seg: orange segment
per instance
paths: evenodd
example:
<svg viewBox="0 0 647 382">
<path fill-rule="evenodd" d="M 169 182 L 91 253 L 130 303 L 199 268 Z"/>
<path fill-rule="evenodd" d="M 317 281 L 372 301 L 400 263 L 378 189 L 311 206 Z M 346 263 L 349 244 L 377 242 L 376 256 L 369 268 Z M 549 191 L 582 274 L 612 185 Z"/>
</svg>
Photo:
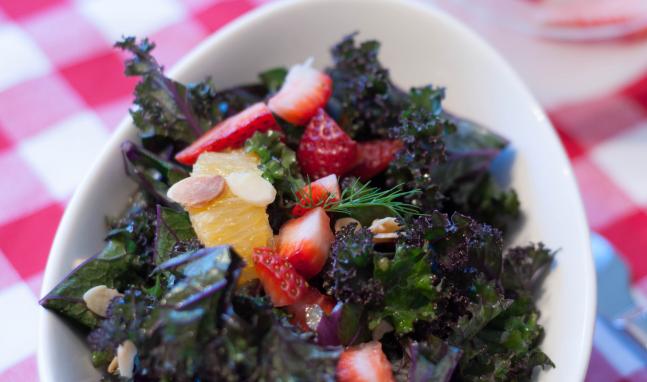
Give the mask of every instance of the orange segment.
<svg viewBox="0 0 647 382">
<path fill-rule="evenodd" d="M 253 248 L 271 245 L 273 234 L 265 208 L 248 203 L 239 198 L 226 188 L 216 199 L 205 204 L 188 209 L 191 221 L 199 240 L 207 247 L 226 244 L 231 245 L 247 264 L 242 273 L 240 283 L 257 277 L 254 268 L 252 259 Z M 256 156 L 244 153 L 241 149 L 232 152 L 203 153 L 198 159 L 194 166 L 192 175 L 216 175 L 225 176 L 233 172 L 261 172 L 258 168 L 258 160 Z"/>
</svg>

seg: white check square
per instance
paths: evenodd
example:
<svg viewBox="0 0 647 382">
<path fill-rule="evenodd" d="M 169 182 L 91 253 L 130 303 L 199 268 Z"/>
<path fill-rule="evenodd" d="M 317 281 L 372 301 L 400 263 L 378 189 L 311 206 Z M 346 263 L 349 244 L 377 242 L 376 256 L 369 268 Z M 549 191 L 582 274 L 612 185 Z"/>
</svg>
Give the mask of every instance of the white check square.
<svg viewBox="0 0 647 382">
<path fill-rule="evenodd" d="M 174 0 L 93 0 L 80 2 L 79 6 L 82 13 L 101 30 L 105 37 L 111 41 L 115 41 L 126 35 L 133 35 L 139 37 L 146 37 L 161 28 L 184 18 L 184 8 Z"/>
<path fill-rule="evenodd" d="M 591 157 L 596 164 L 602 168 L 609 177 L 614 180 L 617 184 L 634 202 L 647 207 L 647 124 L 642 124 L 606 141 L 595 148 L 592 152 Z"/>
<path fill-rule="evenodd" d="M 0 52 L 2 52 L 2 59 L 0 59 L 0 91 L 25 80 L 46 74 L 50 71 L 51 66 L 48 59 L 44 54 L 26 33 L 16 26 L 12 24 L 0 24 Z"/>
<path fill-rule="evenodd" d="M 108 139 L 108 133 L 98 117 L 94 113 L 84 112 L 75 115 L 48 129 L 42 133 L 26 140 L 22 141 L 19 147 L 19 153 L 32 168 L 53 195 L 59 200 L 63 200 L 68 197 L 80 181 Z"/>
<path fill-rule="evenodd" d="M 21 282 L 9 287 L 0 289 L 0 307 L 3 307 L 3 314 L 0 315 L 0 337 L 4 346 L 0 346 L 0 374 L 6 369 L 14 365 L 35 352 L 37 347 L 37 343 L 38 311 L 39 307 L 36 299 L 27 284 Z"/>
</svg>

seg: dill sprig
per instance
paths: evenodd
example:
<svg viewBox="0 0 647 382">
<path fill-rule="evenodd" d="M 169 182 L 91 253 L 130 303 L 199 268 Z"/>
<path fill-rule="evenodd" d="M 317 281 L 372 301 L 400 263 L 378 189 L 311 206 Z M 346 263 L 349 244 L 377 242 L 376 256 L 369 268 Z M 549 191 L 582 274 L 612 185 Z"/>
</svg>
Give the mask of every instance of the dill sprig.
<svg viewBox="0 0 647 382">
<path fill-rule="evenodd" d="M 299 204 L 305 208 L 309 209 L 320 207 L 329 212 L 352 215 L 354 210 L 361 208 L 378 207 L 386 209 L 395 216 L 402 217 L 409 215 L 416 215 L 420 214 L 420 207 L 399 200 L 401 199 L 421 192 L 417 189 L 407 191 L 403 190 L 403 184 L 384 190 L 377 187 L 370 186 L 370 182 L 363 184 L 355 179 L 351 184 L 342 191 L 340 198 L 330 193 L 325 199 L 313 198 L 311 183 L 308 182 L 306 192 L 296 199 L 300 201 Z"/>
</svg>

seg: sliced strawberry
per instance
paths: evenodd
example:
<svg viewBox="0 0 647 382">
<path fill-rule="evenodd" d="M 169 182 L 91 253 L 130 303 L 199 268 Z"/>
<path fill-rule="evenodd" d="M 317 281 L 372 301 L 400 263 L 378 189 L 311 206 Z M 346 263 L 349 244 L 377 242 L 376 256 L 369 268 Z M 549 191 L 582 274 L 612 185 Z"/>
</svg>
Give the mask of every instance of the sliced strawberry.
<svg viewBox="0 0 647 382">
<path fill-rule="evenodd" d="M 402 142 L 397 140 L 377 140 L 373 141 L 363 142 L 358 143 L 358 157 L 357 162 L 350 174 L 358 177 L 364 181 L 368 180 L 377 175 L 386 169 L 395 157 L 395 155 L 403 146 Z"/>
<path fill-rule="evenodd" d="M 288 260 L 301 275 L 307 279 L 317 274 L 323 267 L 327 259 L 334 236 L 330 227 L 330 220 L 326 213 L 321 207 L 316 207 L 301 217 L 286 222 L 280 230 L 278 241 L 278 252 L 281 257 Z"/>
<path fill-rule="evenodd" d="M 335 173 L 319 179 L 305 186 L 296 193 L 299 201 L 292 209 L 292 215 L 298 217 L 303 215 L 315 206 L 319 206 L 328 200 L 328 202 L 333 202 L 339 200 L 340 194 L 340 189 L 337 177 Z"/>
<path fill-rule="evenodd" d="M 268 103 L 269 108 L 280 117 L 289 122 L 296 125 L 305 125 L 311 119 L 318 109 L 324 106 L 327 102 L 332 92 L 332 80 L 328 75 L 311 67 L 309 60 L 306 63 L 293 66 L 288 73 L 282 86 L 278 93 L 271 98 Z"/>
<path fill-rule="evenodd" d="M 390 382 L 395 381 L 392 370 L 391 364 L 382 350 L 381 343 L 375 341 L 362 344 L 358 346 L 346 349 L 341 355 L 338 362 L 336 373 L 338 382 Z"/>
<path fill-rule="evenodd" d="M 310 289 L 306 281 L 302 276 L 298 274 L 289 261 L 279 256 L 271 248 L 254 248 L 253 260 L 256 272 L 266 293 L 270 298 L 275 306 L 279 307 L 293 304 L 309 295 Z"/>
<path fill-rule="evenodd" d="M 196 161 L 200 154 L 206 151 L 219 151 L 228 148 L 234 148 L 240 146 L 257 131 L 279 130 L 280 129 L 269 108 L 264 103 L 257 103 L 219 123 L 189 146 L 177 154 L 174 158 L 179 162 L 188 165 L 192 165 Z"/>
<path fill-rule="evenodd" d="M 314 180 L 330 174 L 335 174 L 339 176 L 346 174 L 353 167 L 356 162 L 357 154 L 357 143 L 350 138 L 337 124 L 334 120 L 325 113 L 323 109 L 319 109 L 306 128 L 300 142 L 297 152 L 298 161 L 303 171 Z"/>
</svg>

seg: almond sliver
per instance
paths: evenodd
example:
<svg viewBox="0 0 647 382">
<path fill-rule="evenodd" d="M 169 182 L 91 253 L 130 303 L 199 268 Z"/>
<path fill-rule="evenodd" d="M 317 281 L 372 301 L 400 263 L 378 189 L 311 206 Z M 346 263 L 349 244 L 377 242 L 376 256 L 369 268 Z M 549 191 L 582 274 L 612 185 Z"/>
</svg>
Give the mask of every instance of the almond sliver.
<svg viewBox="0 0 647 382">
<path fill-rule="evenodd" d="M 272 184 L 257 173 L 247 172 L 235 172 L 226 176 L 225 179 L 227 185 L 232 193 L 247 202 L 254 205 L 261 206 L 266 206 L 272 203 L 276 196 L 276 191 Z"/>
<path fill-rule="evenodd" d="M 180 204 L 185 207 L 190 207 L 202 204 L 214 199 L 220 195 L 224 188 L 224 178 L 220 176 L 192 176 L 183 179 L 171 186 L 167 192 L 167 196 L 172 200 Z"/>
</svg>

